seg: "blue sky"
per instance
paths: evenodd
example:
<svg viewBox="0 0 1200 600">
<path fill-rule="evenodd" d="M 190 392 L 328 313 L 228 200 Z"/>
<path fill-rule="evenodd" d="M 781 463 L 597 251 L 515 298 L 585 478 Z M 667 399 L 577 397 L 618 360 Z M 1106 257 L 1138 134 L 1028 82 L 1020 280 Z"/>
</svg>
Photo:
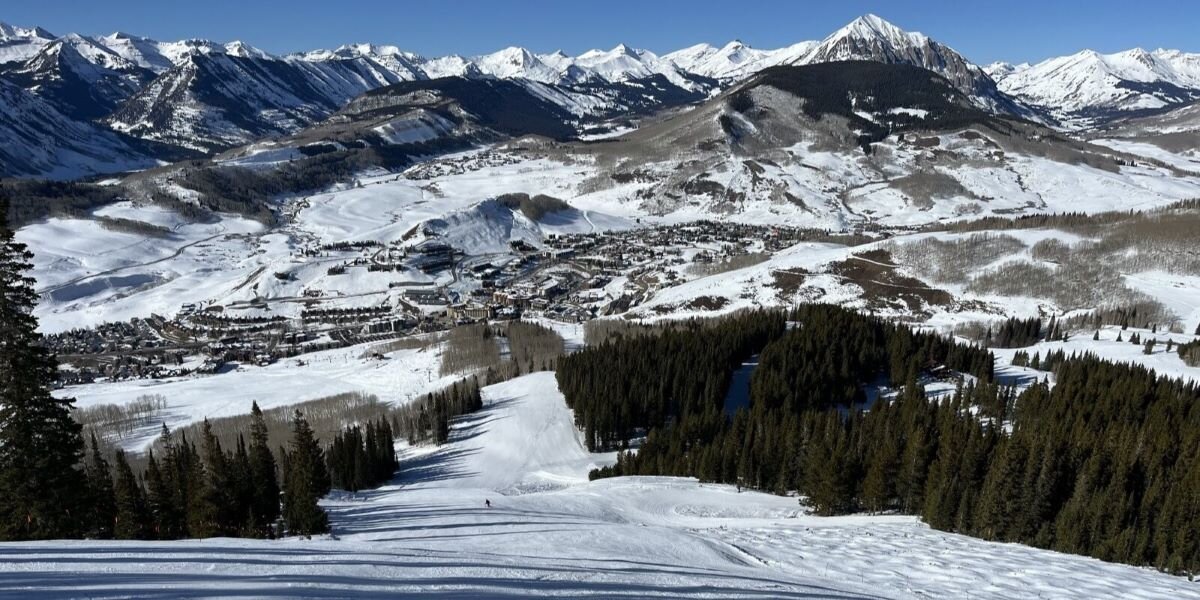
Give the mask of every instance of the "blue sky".
<svg viewBox="0 0 1200 600">
<path fill-rule="evenodd" d="M 1087 48 L 1108 52 L 1140 46 L 1200 51 L 1200 3 L 1193 0 L 1086 1 L 1042 0 L 973 1 L 861 0 L 824 1 L 696 0 L 685 2 L 606 0 L 591 2 L 572 0 L 440 0 L 347 1 L 313 0 L 258 2 L 251 0 L 12 0 L 0 9 L 0 20 L 19 26 L 39 25 L 55 33 L 105 34 L 118 30 L 159 39 L 206 38 L 221 41 L 239 39 L 274 53 L 333 47 L 350 42 L 386 43 L 426 55 L 485 53 L 516 44 L 542 53 L 560 49 L 573 54 L 592 48 L 609 48 L 621 42 L 661 53 L 700 42 L 720 44 L 735 38 L 759 48 L 771 48 L 809 39 L 819 39 L 862 13 L 873 12 L 908 30 L 921 31 L 958 50 L 975 63 L 1034 61 Z"/>
</svg>

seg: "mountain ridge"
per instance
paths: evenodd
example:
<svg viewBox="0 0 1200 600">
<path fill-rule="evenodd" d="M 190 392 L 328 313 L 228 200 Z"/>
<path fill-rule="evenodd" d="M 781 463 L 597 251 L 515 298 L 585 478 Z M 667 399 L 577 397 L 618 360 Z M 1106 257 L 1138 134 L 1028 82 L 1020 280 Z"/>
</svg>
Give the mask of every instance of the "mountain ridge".
<svg viewBox="0 0 1200 600">
<path fill-rule="evenodd" d="M 620 44 L 608 50 L 594 49 L 572 56 L 560 51 L 539 53 L 517 46 L 478 56 L 425 57 L 393 45 L 355 44 L 277 56 L 240 41 L 221 43 L 197 39 L 164 42 L 119 32 L 104 36 L 54 35 L 41 28 L 20 28 L 0 23 L 0 75 L 73 120 L 96 123 L 123 134 L 206 154 L 289 135 L 324 120 L 363 92 L 407 81 L 425 81 L 448 77 L 487 78 L 516 81 L 537 94 L 542 94 L 578 119 L 597 121 L 622 115 L 635 116 L 713 95 L 773 66 L 859 60 L 914 65 L 946 77 L 976 105 L 993 113 L 1013 115 L 1070 130 L 1100 126 L 1110 121 L 1164 112 L 1200 98 L 1200 56 L 1172 50 L 1133 50 L 1108 56 L 1089 51 L 1028 66 L 997 63 L 982 68 L 924 33 L 906 31 L 876 15 L 867 13 L 821 39 L 763 51 L 735 39 L 722 46 L 698 44 L 662 55 Z M 1063 91 L 1062 80 L 1083 82 L 1074 97 Z M 17 147 L 32 140 L 8 140 Z M 0 167 L 0 174 L 17 172 Z"/>
</svg>

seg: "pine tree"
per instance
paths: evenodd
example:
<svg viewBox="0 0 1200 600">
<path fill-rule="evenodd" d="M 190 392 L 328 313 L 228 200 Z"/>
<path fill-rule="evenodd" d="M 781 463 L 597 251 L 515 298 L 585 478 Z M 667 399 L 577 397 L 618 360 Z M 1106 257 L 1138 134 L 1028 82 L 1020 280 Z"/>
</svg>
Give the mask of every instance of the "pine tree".
<svg viewBox="0 0 1200 600">
<path fill-rule="evenodd" d="M 100 451 L 97 439 L 94 433 L 90 436 L 90 448 L 85 466 L 86 494 L 88 498 L 86 536 L 97 539 L 110 539 L 113 535 L 113 525 L 116 513 L 111 467 Z"/>
<path fill-rule="evenodd" d="M 898 467 L 898 458 L 893 443 L 895 438 L 882 440 L 875 454 L 870 463 L 863 481 L 863 498 L 867 509 L 873 513 L 878 513 L 888 509 L 895 494 L 894 486 Z"/>
<path fill-rule="evenodd" d="M 289 532 L 296 535 L 309 535 L 328 531 L 328 517 L 318 503 L 319 499 L 330 490 L 329 474 L 326 470 L 323 454 L 308 423 L 301 412 L 297 409 L 293 421 L 293 434 L 285 475 L 282 513 Z"/>
<path fill-rule="evenodd" d="M 249 455 L 243 435 L 239 434 L 235 451 L 229 461 L 234 489 L 233 500 L 234 504 L 230 511 L 231 525 L 238 527 L 238 536 L 255 536 L 261 529 L 259 523 L 254 519 L 252 507 L 254 494 Z"/>
<path fill-rule="evenodd" d="M 134 475 L 123 450 L 118 450 L 115 455 L 116 467 L 116 479 L 114 487 L 115 506 L 114 537 L 118 539 L 145 539 L 150 538 L 152 518 L 148 509 L 144 490 Z"/>
<path fill-rule="evenodd" d="M 180 434 L 180 439 L 171 456 L 172 460 L 173 503 L 179 508 L 182 521 L 182 529 L 181 536 L 192 537 L 204 537 L 215 535 L 215 527 L 212 522 L 215 511 L 207 506 L 208 498 L 204 493 L 205 477 L 202 459 L 195 445 L 188 440 L 185 432 Z"/>
<path fill-rule="evenodd" d="M 173 531 L 173 525 L 175 521 L 171 493 L 164 480 L 152 449 L 148 454 L 147 466 L 144 476 L 146 491 L 147 506 L 152 524 L 153 538 L 158 539 L 171 539 L 179 535 Z"/>
<path fill-rule="evenodd" d="M 37 298 L 29 272 L 31 255 L 24 244 L 16 242 L 7 223 L 8 203 L 0 199 L 0 540 L 18 540 L 72 537 L 81 532 L 83 475 L 76 467 L 83 455 L 83 444 L 79 426 L 69 414 L 73 399 L 55 397 L 50 394 L 57 369 L 55 358 L 40 343 L 36 319 L 32 314 Z"/>
<path fill-rule="evenodd" d="M 251 512 L 253 522 L 264 533 L 270 534 L 272 524 L 280 517 L 280 493 L 275 458 L 268 447 L 268 433 L 263 414 L 257 403 L 252 403 L 249 456 L 252 486 Z"/>
<path fill-rule="evenodd" d="M 202 538 L 229 534 L 229 517 L 228 513 L 231 503 L 232 482 L 228 463 L 218 440 L 212 432 L 210 424 L 206 418 L 202 423 L 200 457 L 201 471 L 189 499 L 188 527 L 190 536 Z"/>
</svg>

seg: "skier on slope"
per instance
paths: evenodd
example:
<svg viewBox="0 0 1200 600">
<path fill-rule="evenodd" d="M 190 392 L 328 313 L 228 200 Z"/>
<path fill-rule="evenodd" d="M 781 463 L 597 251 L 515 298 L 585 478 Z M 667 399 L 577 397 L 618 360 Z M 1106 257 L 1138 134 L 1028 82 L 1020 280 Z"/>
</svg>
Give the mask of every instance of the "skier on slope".
<svg viewBox="0 0 1200 600">
<path fill-rule="evenodd" d="M 485 508 L 490 508 L 491 506 L 490 499 L 485 499 Z"/>
</svg>

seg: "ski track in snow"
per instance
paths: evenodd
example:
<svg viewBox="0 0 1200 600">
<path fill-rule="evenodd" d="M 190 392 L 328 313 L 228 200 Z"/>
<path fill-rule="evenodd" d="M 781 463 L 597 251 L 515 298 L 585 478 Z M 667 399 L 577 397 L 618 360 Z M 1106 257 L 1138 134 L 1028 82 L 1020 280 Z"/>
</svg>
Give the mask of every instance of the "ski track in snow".
<svg viewBox="0 0 1200 600">
<path fill-rule="evenodd" d="M 582 446 L 552 373 L 536 373 L 484 389 L 485 409 L 456 421 L 448 444 L 436 449 L 402 447 L 401 476 L 381 489 L 354 494 L 337 492 L 327 500 L 333 535 L 271 541 L 216 539 L 169 542 L 68 541 L 0 544 L 0 598 L 197 598 L 220 597 L 291 598 L 504 598 L 508 597 L 831 598 L 879 599 L 952 598 L 1167 599 L 1200 598 L 1200 585 L 1155 571 L 933 531 L 911 517 L 883 516 L 815 517 L 806 514 L 796 500 L 680 478 L 621 478 L 587 482 L 588 469 L 613 461 L 613 454 L 591 454 Z"/>
</svg>

